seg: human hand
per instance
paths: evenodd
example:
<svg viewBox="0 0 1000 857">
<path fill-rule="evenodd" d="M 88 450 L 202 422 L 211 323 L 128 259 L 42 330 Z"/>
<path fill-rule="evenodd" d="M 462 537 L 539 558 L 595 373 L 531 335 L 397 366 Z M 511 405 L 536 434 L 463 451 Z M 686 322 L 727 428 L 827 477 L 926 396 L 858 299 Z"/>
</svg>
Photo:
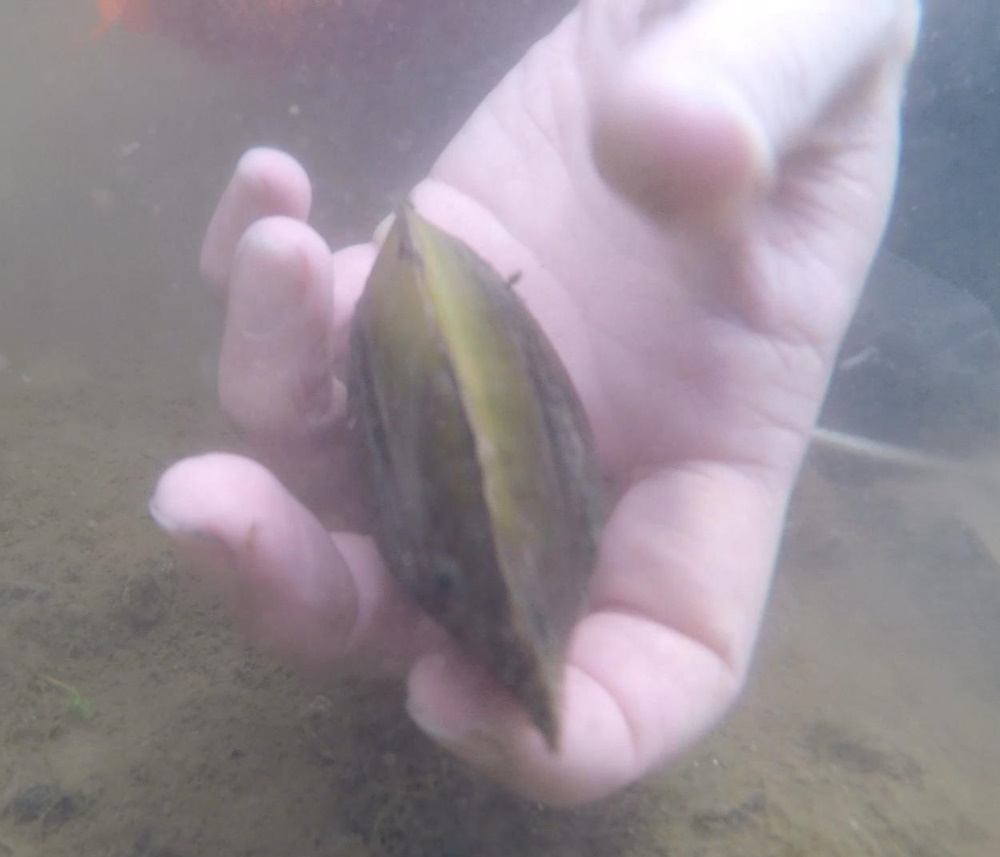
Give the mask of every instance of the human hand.
<svg viewBox="0 0 1000 857">
<path fill-rule="evenodd" d="M 561 749 L 553 755 L 525 715 L 399 592 L 366 535 L 326 531 L 325 514 L 356 515 L 357 484 L 343 443 L 345 391 L 335 375 L 345 356 L 351 314 L 377 250 L 370 244 L 332 253 L 308 224 L 309 180 L 295 161 L 275 151 L 256 151 L 243 158 L 208 230 L 201 263 L 229 306 L 220 367 L 221 401 L 268 469 L 239 456 L 211 455 L 180 462 L 163 475 L 151 503 L 155 518 L 201 569 L 228 589 L 252 639 L 286 659 L 319 671 L 338 665 L 387 666 L 407 674 L 409 713 L 438 742 L 528 797 L 566 806 L 601 797 L 668 763 L 703 736 L 731 706 L 744 682 L 765 603 L 789 496 L 845 330 L 885 225 L 896 168 L 899 105 L 920 14 L 915 0 L 882 3 L 589 0 L 539 43 L 484 102 L 410 197 L 420 212 L 474 247 L 501 272 L 521 272 L 516 288 L 547 331 L 573 378 L 594 427 L 599 458 L 616 491 L 590 593 L 590 607 L 573 634 L 567 662 Z"/>
</svg>

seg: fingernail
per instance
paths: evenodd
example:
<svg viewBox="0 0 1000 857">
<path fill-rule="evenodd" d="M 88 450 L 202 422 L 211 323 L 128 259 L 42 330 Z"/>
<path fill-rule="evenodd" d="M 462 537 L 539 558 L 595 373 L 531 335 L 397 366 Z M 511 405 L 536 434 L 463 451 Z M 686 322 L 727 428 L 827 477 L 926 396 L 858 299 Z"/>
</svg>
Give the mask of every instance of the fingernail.
<svg viewBox="0 0 1000 857">
<path fill-rule="evenodd" d="M 149 513 L 157 525 L 173 542 L 176 548 L 190 561 L 199 567 L 212 569 L 217 576 L 226 573 L 233 564 L 233 557 L 229 548 L 220 538 L 208 532 L 188 527 L 173 518 L 158 505 L 154 496 L 148 504 Z"/>
<path fill-rule="evenodd" d="M 306 277 L 305 264 L 301 256 L 296 250 L 278 242 L 276 236 L 262 229 L 252 229 L 241 243 L 235 264 L 233 281 L 240 284 L 232 293 L 230 310 L 238 327 L 245 336 L 255 339 L 271 338 L 302 318 L 305 312 L 302 302 Z"/>
<path fill-rule="evenodd" d="M 408 703 L 407 710 L 414 723 L 430 738 L 467 762 L 486 771 L 497 774 L 505 769 L 507 757 L 504 738 L 500 730 L 492 728 L 490 724 L 481 720 L 465 721 L 458 719 L 451 719 L 444 721 L 434 718 L 432 713 L 420 707 Z"/>
<path fill-rule="evenodd" d="M 498 698 L 495 706 L 488 701 L 498 696 L 492 681 L 482 671 L 454 653 L 442 652 L 427 657 L 414 669 L 420 672 L 420 690 L 414 687 L 414 674 L 411 674 L 411 691 L 406 704 L 409 715 L 420 729 L 438 743 L 465 760 L 487 770 L 497 772 L 504 769 L 512 725 L 510 719 L 502 715 L 506 705 Z"/>
<path fill-rule="evenodd" d="M 482 719 L 482 713 L 475 690 L 477 675 L 473 667 L 456 654 L 449 651 L 439 651 L 424 656 L 415 666 L 410 678 L 410 690 L 406 704 L 408 712 L 419 727 L 433 737 L 447 743 L 459 739 Z"/>
<path fill-rule="evenodd" d="M 475 721 L 452 717 L 445 720 L 435 716 L 434 712 L 409 700 L 406 707 L 409 715 L 418 727 L 430 737 L 439 742 L 448 745 L 462 743 L 463 739 L 477 728 Z"/>
</svg>

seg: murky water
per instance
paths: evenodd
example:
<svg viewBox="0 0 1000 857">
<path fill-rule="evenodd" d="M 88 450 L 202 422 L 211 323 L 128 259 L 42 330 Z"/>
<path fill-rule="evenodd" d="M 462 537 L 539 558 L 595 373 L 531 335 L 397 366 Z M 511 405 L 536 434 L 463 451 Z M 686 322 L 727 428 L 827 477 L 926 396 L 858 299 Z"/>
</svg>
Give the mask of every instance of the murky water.
<svg viewBox="0 0 1000 857">
<path fill-rule="evenodd" d="M 160 469 L 181 455 L 231 442 L 215 407 L 213 373 L 220 310 L 197 280 L 196 259 L 204 224 L 237 156 L 261 141 L 288 147 L 317 175 L 317 219 L 332 244 L 366 235 L 518 46 L 503 46 L 438 107 L 416 104 L 417 89 L 366 112 L 360 83 L 316 85 L 214 69 L 158 40 L 113 30 L 95 40 L 90 4 L 8 3 L 0 10 L 0 528 L 0 855 L 445 855 L 984 855 L 1000 854 L 1000 556 L 990 550 L 990 521 L 1000 528 L 1000 499 L 974 480 L 950 482 L 819 451 L 811 455 L 795 498 L 777 582 L 749 692 L 725 726 L 676 770 L 598 807 L 570 814 L 549 812 L 511 798 L 439 754 L 404 720 L 394 687 L 343 681 L 312 687 L 245 650 L 225 614 L 182 574 L 146 513 L 147 496 Z M 990 458 L 997 451 L 995 330 L 979 303 L 956 309 L 955 288 L 928 273 L 928 260 L 885 257 L 874 286 L 869 324 L 849 344 L 880 350 L 882 370 L 857 385 L 843 369 L 830 402 L 844 428 Z M 911 283 L 927 303 L 905 330 L 923 332 L 899 339 L 893 304 Z M 904 396 L 912 341 L 918 344 L 923 386 Z M 894 249 L 905 254 L 922 215 L 894 225 Z M 935 274 L 947 278 L 974 265 L 938 259 Z M 939 251 L 972 257 L 983 243 L 970 239 Z M 865 407 L 891 390 L 898 396 L 897 410 Z M 903 177 L 907 199 L 915 198 L 914 180 Z"/>
</svg>

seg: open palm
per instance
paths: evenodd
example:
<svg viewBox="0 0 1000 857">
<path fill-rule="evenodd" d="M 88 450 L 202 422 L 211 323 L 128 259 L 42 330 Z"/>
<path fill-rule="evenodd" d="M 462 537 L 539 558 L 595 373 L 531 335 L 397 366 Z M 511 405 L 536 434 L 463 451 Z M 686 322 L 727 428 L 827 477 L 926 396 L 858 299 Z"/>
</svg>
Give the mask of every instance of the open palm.
<svg viewBox="0 0 1000 857">
<path fill-rule="evenodd" d="M 223 291 L 228 308 L 219 382 L 223 404 L 267 468 L 237 456 L 213 455 L 183 461 L 164 474 L 152 502 L 153 514 L 198 565 L 227 588 L 253 640 L 312 670 L 339 663 L 400 670 L 407 675 L 411 717 L 442 744 L 525 794 L 563 805 L 600 797 L 670 761 L 716 723 L 742 687 L 766 599 L 788 498 L 844 332 L 885 224 L 895 173 L 899 100 L 917 21 L 916 4 L 741 2 L 671 4 L 596 0 L 581 5 L 497 87 L 410 196 L 418 210 L 480 251 L 500 272 L 520 272 L 517 289 L 546 329 L 574 379 L 595 430 L 599 457 L 616 493 L 585 615 L 572 637 L 566 677 L 561 753 L 552 755 L 525 715 L 401 594 L 365 534 L 328 533 L 321 521 L 330 507 L 349 514 L 359 492 L 344 437 L 344 387 L 335 377 L 346 350 L 350 316 L 377 248 L 365 244 L 332 254 L 308 224 L 310 183 L 298 164 L 277 151 L 254 151 L 242 160 L 208 230 L 202 260 L 205 277 Z"/>
</svg>

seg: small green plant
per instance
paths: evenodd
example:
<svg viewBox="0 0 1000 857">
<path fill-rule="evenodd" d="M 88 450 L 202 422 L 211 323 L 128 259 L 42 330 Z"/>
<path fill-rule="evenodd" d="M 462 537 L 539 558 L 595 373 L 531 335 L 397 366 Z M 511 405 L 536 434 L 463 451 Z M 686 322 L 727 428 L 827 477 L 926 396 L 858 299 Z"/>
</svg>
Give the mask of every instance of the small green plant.
<svg viewBox="0 0 1000 857">
<path fill-rule="evenodd" d="M 96 705 L 89 699 L 81 694 L 75 687 L 67 683 L 46 675 L 39 675 L 44 681 L 66 693 L 65 710 L 69 717 L 84 722 L 91 720 L 97 713 Z"/>
</svg>

